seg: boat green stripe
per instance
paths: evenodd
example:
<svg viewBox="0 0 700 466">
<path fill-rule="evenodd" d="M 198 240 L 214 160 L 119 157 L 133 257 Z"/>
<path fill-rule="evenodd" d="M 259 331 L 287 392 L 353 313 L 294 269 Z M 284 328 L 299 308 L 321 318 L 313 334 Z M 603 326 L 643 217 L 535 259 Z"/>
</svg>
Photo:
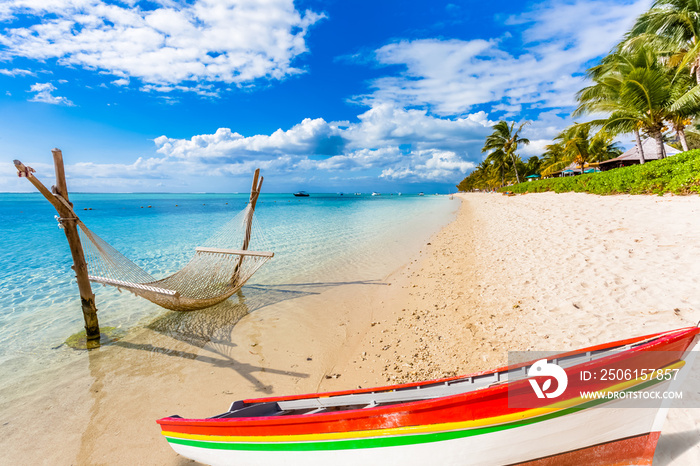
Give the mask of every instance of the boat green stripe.
<svg viewBox="0 0 700 466">
<path fill-rule="evenodd" d="M 167 437 L 168 442 L 178 444 L 208 449 L 226 450 L 263 451 L 301 451 L 357 449 L 399 446 L 428 443 L 463 438 L 516 428 L 537 423 L 575 413 L 611 401 L 604 399 L 597 399 L 583 403 L 577 407 L 568 408 L 552 413 L 537 417 L 491 426 L 460 430 L 425 434 L 414 434 L 394 436 L 322 441 L 290 442 L 277 442 L 273 443 L 257 442 L 224 442 L 196 440 Z M 652 380 L 622 391 L 627 392 L 642 390 L 659 382 Z"/>
</svg>

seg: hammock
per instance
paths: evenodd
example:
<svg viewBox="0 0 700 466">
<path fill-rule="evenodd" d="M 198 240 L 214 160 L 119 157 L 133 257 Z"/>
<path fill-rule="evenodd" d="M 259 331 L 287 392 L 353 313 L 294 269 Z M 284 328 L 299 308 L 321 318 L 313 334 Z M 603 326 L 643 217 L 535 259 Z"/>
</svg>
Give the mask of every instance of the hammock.
<svg viewBox="0 0 700 466">
<path fill-rule="evenodd" d="M 177 311 L 189 311 L 209 307 L 227 299 L 239 290 L 250 277 L 266 262 L 274 256 L 273 252 L 248 251 L 253 225 L 253 215 L 263 178 L 257 183 L 258 171 L 256 170 L 249 203 L 243 211 L 223 227 L 201 246 L 196 248 L 194 256 L 182 269 L 165 278 L 157 279 L 130 260 L 85 226 L 83 222 L 77 219 L 87 263 L 89 281 L 124 289 L 165 308 Z M 240 249 L 231 248 L 235 243 L 240 244 L 240 237 L 233 234 L 242 230 L 236 227 L 242 227 L 244 237 Z"/>
</svg>

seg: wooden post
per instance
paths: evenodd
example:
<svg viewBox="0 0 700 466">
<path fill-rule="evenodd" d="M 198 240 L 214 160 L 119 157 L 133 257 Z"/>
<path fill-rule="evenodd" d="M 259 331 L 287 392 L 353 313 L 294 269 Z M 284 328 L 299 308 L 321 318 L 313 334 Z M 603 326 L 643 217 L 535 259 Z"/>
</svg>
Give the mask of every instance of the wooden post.
<svg viewBox="0 0 700 466">
<path fill-rule="evenodd" d="M 20 177 L 26 177 L 54 207 L 60 216 L 60 221 L 68 242 L 74 264 L 72 268 L 75 272 L 81 299 L 81 303 L 85 324 L 86 335 L 88 340 L 96 340 L 100 339 L 100 333 L 95 300 L 88 277 L 88 272 L 83 250 L 77 228 L 78 217 L 72 209 L 72 205 L 69 200 L 61 150 L 55 149 L 51 151 L 54 159 L 56 178 L 56 183 L 51 192 L 33 175 L 34 171 L 31 167 L 26 167 L 18 160 L 13 161 Z"/>
<path fill-rule="evenodd" d="M 252 230 L 252 221 L 255 208 L 258 197 L 259 196 L 262 184 L 264 178 L 261 176 L 258 184 L 258 180 L 260 169 L 256 169 L 254 175 L 253 184 L 252 184 L 249 202 L 250 202 L 250 208 L 245 219 L 245 234 L 243 243 L 241 249 L 246 250 L 248 249 Z M 244 256 L 240 256 L 238 263 L 232 275 L 231 281 L 234 282 L 238 279 L 238 274 L 244 260 Z"/>
<path fill-rule="evenodd" d="M 245 235 L 243 244 L 241 250 L 247 250 L 249 245 L 252 228 L 252 220 L 257 200 L 260 192 L 264 177 L 260 177 L 260 180 L 258 184 L 258 179 L 260 170 L 256 169 L 254 176 L 252 187 L 251 186 L 250 200 L 249 200 L 251 207 L 247 215 L 245 222 Z"/>
</svg>

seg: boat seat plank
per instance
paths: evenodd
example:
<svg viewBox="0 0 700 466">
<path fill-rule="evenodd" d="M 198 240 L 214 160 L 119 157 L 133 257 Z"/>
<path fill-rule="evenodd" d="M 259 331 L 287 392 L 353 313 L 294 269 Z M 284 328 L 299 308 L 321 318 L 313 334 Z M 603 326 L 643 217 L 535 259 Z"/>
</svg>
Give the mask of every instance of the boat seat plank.
<svg viewBox="0 0 700 466">
<path fill-rule="evenodd" d="M 497 381 L 496 377 L 492 374 L 481 379 L 475 377 L 476 381 L 468 380 L 462 380 L 456 383 L 442 384 L 416 389 L 415 387 L 385 392 L 376 392 L 307 399 L 279 401 L 280 408 L 287 410 L 300 410 L 321 407 L 325 408 L 355 405 L 367 407 L 391 403 L 416 401 L 460 394 L 489 385 Z"/>
<path fill-rule="evenodd" d="M 232 404 L 228 412 L 216 416 L 216 418 L 250 417 L 252 417 L 279 415 L 284 412 L 279 407 L 278 403 L 274 402 L 248 404 L 238 401 Z"/>
</svg>

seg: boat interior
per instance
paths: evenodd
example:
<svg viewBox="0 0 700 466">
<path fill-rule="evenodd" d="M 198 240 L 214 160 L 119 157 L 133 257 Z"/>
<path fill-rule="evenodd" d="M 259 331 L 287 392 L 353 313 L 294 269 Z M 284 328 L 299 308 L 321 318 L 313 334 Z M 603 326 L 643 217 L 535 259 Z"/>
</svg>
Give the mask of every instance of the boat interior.
<svg viewBox="0 0 700 466">
<path fill-rule="evenodd" d="M 340 411 L 364 409 L 438 398 L 461 394 L 496 385 L 527 378 L 528 371 L 534 360 L 524 365 L 511 369 L 415 385 L 381 388 L 374 391 L 364 391 L 357 393 L 331 395 L 317 394 L 303 398 L 274 401 L 246 402 L 240 401 L 234 402 L 226 413 L 215 416 L 209 419 L 262 417 L 296 415 L 307 415 Z M 567 368 L 602 358 L 643 345 L 657 338 L 659 336 L 630 344 L 611 347 L 599 350 L 576 353 L 547 359 L 563 368 Z"/>
</svg>

